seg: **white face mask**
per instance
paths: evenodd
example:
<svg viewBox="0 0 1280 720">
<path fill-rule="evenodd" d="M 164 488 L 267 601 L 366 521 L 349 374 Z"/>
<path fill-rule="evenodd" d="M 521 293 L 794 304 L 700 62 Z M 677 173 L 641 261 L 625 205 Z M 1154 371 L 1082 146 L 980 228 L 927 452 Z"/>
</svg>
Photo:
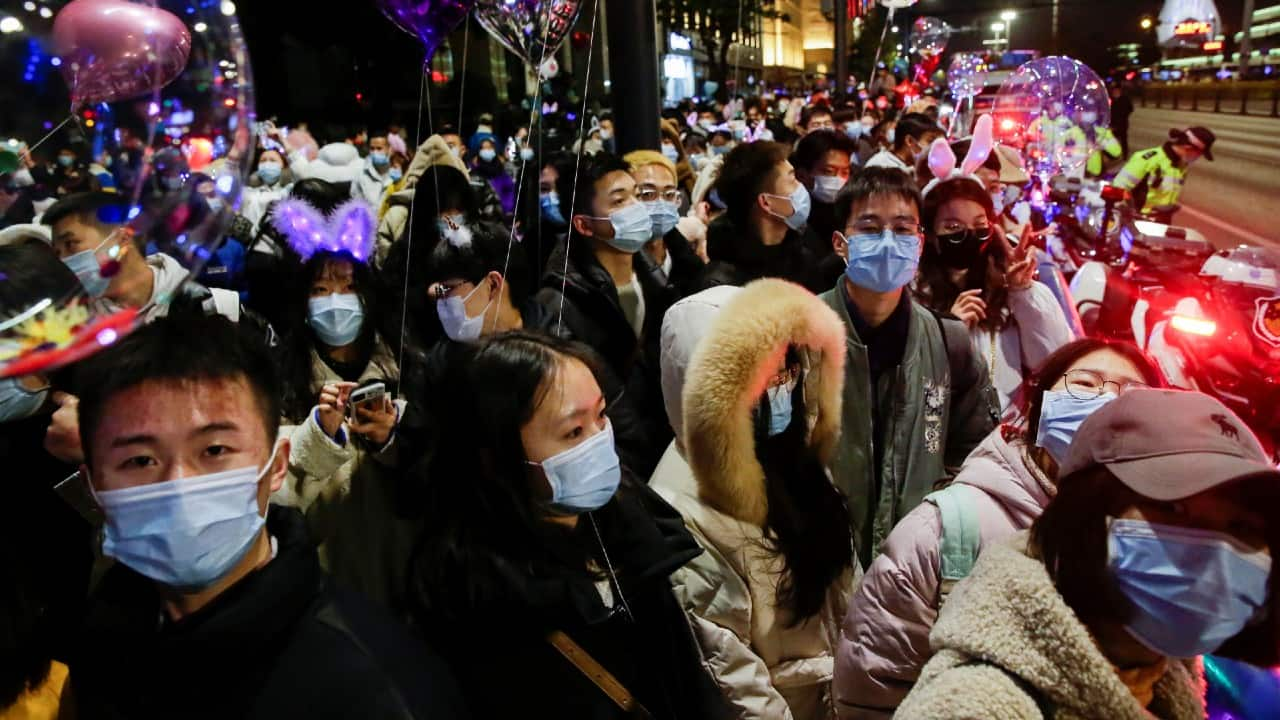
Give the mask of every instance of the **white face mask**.
<svg viewBox="0 0 1280 720">
<path fill-rule="evenodd" d="M 456 342 L 471 342 L 480 338 L 483 328 L 486 313 L 493 301 L 492 293 L 489 301 L 479 315 L 475 317 L 467 316 L 465 304 L 480 288 L 486 281 L 482 280 L 473 290 L 464 297 L 451 296 L 437 301 L 437 312 L 447 336 Z"/>
</svg>

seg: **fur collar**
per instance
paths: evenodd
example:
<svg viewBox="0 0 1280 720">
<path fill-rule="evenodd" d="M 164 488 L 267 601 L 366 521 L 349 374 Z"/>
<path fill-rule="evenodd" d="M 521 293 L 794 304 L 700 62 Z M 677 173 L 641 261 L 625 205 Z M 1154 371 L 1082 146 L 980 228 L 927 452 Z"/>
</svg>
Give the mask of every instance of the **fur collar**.
<svg viewBox="0 0 1280 720">
<path fill-rule="evenodd" d="M 750 283 L 724 306 L 693 354 L 683 392 L 684 442 L 702 502 L 741 521 L 763 526 L 767 512 L 764 472 L 756 457 L 752 412 L 789 345 L 804 347 L 807 370 L 804 383 L 810 444 L 824 463 L 829 462 L 839 436 L 846 345 L 844 324 L 834 311 L 801 286 L 778 279 L 763 279 Z"/>
</svg>

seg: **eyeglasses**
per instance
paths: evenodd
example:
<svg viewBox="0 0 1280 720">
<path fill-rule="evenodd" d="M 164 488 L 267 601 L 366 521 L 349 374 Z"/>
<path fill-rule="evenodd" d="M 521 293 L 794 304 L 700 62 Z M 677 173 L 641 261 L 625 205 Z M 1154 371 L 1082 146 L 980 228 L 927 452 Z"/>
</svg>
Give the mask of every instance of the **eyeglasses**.
<svg viewBox="0 0 1280 720">
<path fill-rule="evenodd" d="M 1138 381 L 1128 381 L 1123 383 L 1107 380 L 1095 371 L 1085 369 L 1069 370 L 1064 376 L 1064 381 L 1067 393 L 1073 398 L 1081 400 L 1090 400 L 1098 397 L 1105 393 L 1108 386 L 1112 386 L 1116 395 L 1122 394 L 1130 390 L 1149 388 L 1148 384 Z"/>
<path fill-rule="evenodd" d="M 883 235 L 887 227 L 896 235 L 921 235 L 922 227 L 917 223 L 907 221 L 895 222 L 888 225 L 884 225 L 873 221 L 865 221 L 854 224 L 853 229 L 853 235 L 874 235 L 878 237 Z"/>
<path fill-rule="evenodd" d="M 664 191 L 660 191 L 655 188 L 644 188 L 637 191 L 636 197 L 643 202 L 653 202 L 661 199 L 672 203 L 679 204 L 682 198 L 681 193 L 679 189 L 672 189 Z"/>
<path fill-rule="evenodd" d="M 462 286 L 469 282 L 464 280 L 449 285 L 439 282 L 432 284 L 428 289 L 428 297 L 433 300 L 437 301 L 442 300 L 448 297 Z"/>
<path fill-rule="evenodd" d="M 959 222 L 949 222 L 943 224 L 938 233 L 939 239 L 946 240 L 950 242 L 957 243 L 961 241 L 960 234 L 970 230 L 977 239 L 984 241 L 990 239 L 992 232 L 991 227 L 986 226 L 970 228 Z"/>
</svg>

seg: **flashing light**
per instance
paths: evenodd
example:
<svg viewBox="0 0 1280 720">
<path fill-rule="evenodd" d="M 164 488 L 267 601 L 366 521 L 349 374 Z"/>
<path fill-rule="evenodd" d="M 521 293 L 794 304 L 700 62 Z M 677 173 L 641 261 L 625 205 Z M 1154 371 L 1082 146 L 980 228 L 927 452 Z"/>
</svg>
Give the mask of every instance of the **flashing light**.
<svg viewBox="0 0 1280 720">
<path fill-rule="evenodd" d="M 1143 17 L 1140 22 L 1141 29 L 1145 30 L 1149 30 L 1154 26 L 1154 21 L 1149 17 Z"/>
<path fill-rule="evenodd" d="M 1200 35 L 1210 35 L 1213 31 L 1213 25 L 1211 22 L 1198 20 L 1187 20 L 1177 24 L 1174 29 L 1174 35 L 1180 37 Z"/>
<path fill-rule="evenodd" d="M 234 108 L 236 105 L 236 99 L 232 97 L 229 97 L 224 99 L 223 103 L 225 107 L 230 108 Z"/>
<path fill-rule="evenodd" d="M 1001 121 L 1000 126 L 1001 130 L 1006 132 L 1014 130 L 1017 126 L 1017 122 L 1013 119 L 1009 118 L 1006 118 Z"/>
<path fill-rule="evenodd" d="M 194 24 L 193 29 L 198 33 L 203 33 L 208 30 L 208 26 L 205 22 L 201 21 Z"/>
<path fill-rule="evenodd" d="M 48 7 L 42 6 L 39 10 L 39 14 L 41 18 L 46 19 L 50 19 L 53 15 L 52 10 Z"/>
<path fill-rule="evenodd" d="M 93 119 L 87 119 L 84 124 L 87 128 L 91 128 L 95 127 L 96 123 Z"/>
<path fill-rule="evenodd" d="M 1216 333 L 1217 327 L 1216 322 L 1201 318 L 1197 318 L 1181 315 L 1174 315 L 1170 322 L 1171 327 L 1184 333 L 1204 337 L 1211 337 Z"/>
<path fill-rule="evenodd" d="M 23 24 L 17 18 L 10 16 L 0 19 L 0 33 L 9 34 L 22 31 L 24 28 Z"/>
</svg>

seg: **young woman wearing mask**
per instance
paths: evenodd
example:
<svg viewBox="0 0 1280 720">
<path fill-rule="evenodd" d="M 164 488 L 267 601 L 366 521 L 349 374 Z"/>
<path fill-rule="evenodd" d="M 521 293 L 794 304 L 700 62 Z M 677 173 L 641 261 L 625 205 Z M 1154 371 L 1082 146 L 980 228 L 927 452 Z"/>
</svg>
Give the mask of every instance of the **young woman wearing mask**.
<svg viewBox="0 0 1280 720">
<path fill-rule="evenodd" d="M 942 498 L 936 495 L 905 516 L 892 531 L 849 604 L 835 667 L 835 692 L 841 717 L 887 717 L 902 702 L 930 655 L 929 636 L 944 597 L 981 549 L 1030 526 L 1057 492 L 1057 470 L 1078 427 L 1092 412 L 1130 388 L 1163 386 L 1160 373 L 1143 353 L 1131 344 L 1083 338 L 1053 353 L 1027 384 L 1021 416 L 1029 419 L 1021 425 L 998 427 L 968 458 Z M 969 553 L 953 563 L 951 542 L 962 528 L 976 531 Z"/>
<path fill-rule="evenodd" d="M 449 659 L 475 717 L 634 718 L 622 705 L 640 704 L 654 718 L 724 718 L 724 700 L 701 664 L 695 639 L 671 588 L 669 575 L 702 551 L 681 525 L 679 515 L 644 484 L 633 482 L 619 462 L 603 394 L 594 377 L 589 351 L 577 343 L 516 331 L 459 347 L 439 402 L 450 412 L 424 485 L 421 524 L 424 530 L 413 559 L 411 587 L 416 604 L 415 620 L 433 646 Z M 588 677 L 598 666 L 611 678 L 606 692 Z"/>
<path fill-rule="evenodd" d="M 976 350 L 986 364 L 1005 412 L 1017 402 L 1016 394 L 1026 376 L 1053 352 L 1074 338 L 1062 310 L 1051 291 L 1035 280 L 1036 258 L 1010 248 L 994 212 L 991 196 L 975 177 L 964 176 L 947 179 L 930 188 L 924 196 L 922 220 L 926 233 L 926 244 L 915 289 L 915 298 L 936 312 L 948 312 L 967 323 Z"/>
<path fill-rule="evenodd" d="M 1204 674 L 1199 655 L 1210 654 L 1271 666 L 1280 658 L 1280 604 L 1276 603 L 1280 576 L 1272 571 L 1272 556 L 1280 541 L 1280 475 L 1246 425 L 1215 398 L 1195 392 L 1135 388 L 1097 410 L 1080 427 L 1061 467 L 1057 494 L 1030 529 L 985 549 L 968 578 L 954 587 L 929 638 L 934 654 L 894 717 L 944 720 L 975 717 L 1199 720 L 1205 717 Z"/>
<path fill-rule="evenodd" d="M 243 194 L 240 212 L 256 229 L 268 211 L 268 207 L 273 203 L 285 197 L 293 183 L 293 179 L 286 156 L 275 150 L 262 150 L 259 155 L 257 170 L 251 175 Z"/>
</svg>

